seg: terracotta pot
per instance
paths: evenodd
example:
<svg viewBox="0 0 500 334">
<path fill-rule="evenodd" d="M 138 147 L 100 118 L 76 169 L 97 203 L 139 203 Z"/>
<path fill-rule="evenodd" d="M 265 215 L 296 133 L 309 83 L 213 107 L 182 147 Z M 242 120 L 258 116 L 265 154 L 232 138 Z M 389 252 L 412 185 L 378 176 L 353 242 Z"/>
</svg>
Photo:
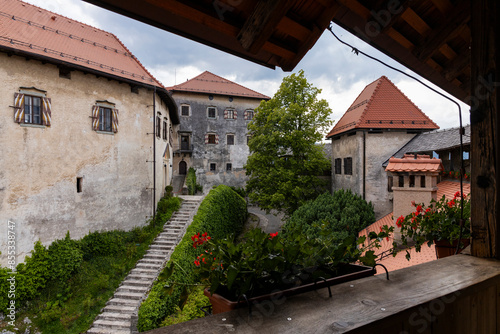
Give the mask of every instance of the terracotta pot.
<svg viewBox="0 0 500 334">
<path fill-rule="evenodd" d="M 438 241 L 434 241 L 435 245 L 436 255 L 438 259 L 453 255 L 454 255 L 457 247 L 458 240 L 455 240 L 453 244 L 450 244 L 450 242 L 446 240 L 442 240 Z M 470 244 L 470 239 L 461 239 L 461 244 L 462 242 L 463 247 L 460 248 L 458 254 Z"/>
<path fill-rule="evenodd" d="M 317 281 L 316 283 L 310 283 L 286 289 L 280 290 L 276 292 L 257 296 L 247 299 L 250 305 L 266 300 L 277 300 L 285 296 L 289 296 L 314 290 L 330 286 L 357 279 L 374 275 L 377 271 L 373 268 L 360 265 L 348 264 L 346 267 L 349 273 L 324 280 Z M 212 314 L 216 314 L 230 311 L 238 308 L 248 306 L 247 301 L 242 298 L 239 302 L 237 301 L 230 300 L 221 295 L 214 293 L 212 296 L 208 288 L 204 290 L 204 294 L 208 297 L 212 305 Z"/>
</svg>

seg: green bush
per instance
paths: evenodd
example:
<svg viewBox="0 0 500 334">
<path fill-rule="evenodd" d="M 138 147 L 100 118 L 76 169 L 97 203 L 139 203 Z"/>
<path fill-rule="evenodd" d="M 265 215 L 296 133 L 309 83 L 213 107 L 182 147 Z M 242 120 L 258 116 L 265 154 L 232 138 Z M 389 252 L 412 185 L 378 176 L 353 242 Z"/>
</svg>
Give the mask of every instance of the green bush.
<svg viewBox="0 0 500 334">
<path fill-rule="evenodd" d="M 196 173 L 194 168 L 190 167 L 187 174 L 186 180 L 186 184 L 188 188 L 188 194 L 191 195 L 195 195 L 197 190 L 198 190 L 197 184 Z"/>
<path fill-rule="evenodd" d="M 97 231 L 93 232 L 90 232 L 81 239 L 80 243 L 80 247 L 83 253 L 83 257 L 86 261 L 96 256 L 100 256 L 104 254 L 110 256 L 118 254 L 125 250 L 125 242 L 124 238 L 125 234 L 121 231 L 110 231 L 102 232 Z M 133 231 L 139 232 L 140 228 L 138 228 Z"/>
<path fill-rule="evenodd" d="M 341 189 L 337 191 L 332 195 L 325 193 L 319 196 L 314 200 L 308 202 L 296 210 L 282 228 L 285 236 L 293 230 L 298 230 L 312 238 L 316 238 L 321 236 L 323 231 L 330 231 L 333 237 L 338 240 L 347 238 L 349 236 L 357 236 L 358 232 L 374 222 L 375 218 L 372 204 L 368 203 L 359 196 L 348 190 Z"/>
<path fill-rule="evenodd" d="M 83 255 L 78 242 L 74 240 L 71 240 L 70 235 L 68 230 L 65 238 L 53 242 L 48 248 L 48 253 L 51 263 L 51 267 L 49 279 L 53 281 L 57 281 L 63 283 L 65 283 L 69 278 L 80 266 L 83 259 Z"/>
<path fill-rule="evenodd" d="M 237 234 L 241 231 L 247 215 L 246 203 L 241 197 L 227 186 L 221 185 L 210 191 L 201 204 L 183 238 L 172 254 L 170 260 L 184 269 L 177 271 L 170 279 L 177 282 L 191 284 L 197 283 L 199 279 L 195 276 L 193 271 L 194 267 L 193 262 L 199 254 L 197 250 L 193 248 L 191 236 L 199 232 L 206 232 L 214 238 L 223 238 L 231 234 Z M 182 289 L 176 287 L 171 294 L 167 293 L 164 287 L 166 282 L 160 278 L 153 287 L 148 297 L 142 304 L 139 310 L 138 329 L 144 331 L 159 327 L 162 322 L 166 317 L 175 312 L 181 298 L 187 298 L 187 294 L 182 296 Z"/>
<path fill-rule="evenodd" d="M 237 187 L 231 186 L 230 188 L 237 193 L 243 198 L 246 198 L 246 193 L 245 189 L 241 187 Z"/>
</svg>

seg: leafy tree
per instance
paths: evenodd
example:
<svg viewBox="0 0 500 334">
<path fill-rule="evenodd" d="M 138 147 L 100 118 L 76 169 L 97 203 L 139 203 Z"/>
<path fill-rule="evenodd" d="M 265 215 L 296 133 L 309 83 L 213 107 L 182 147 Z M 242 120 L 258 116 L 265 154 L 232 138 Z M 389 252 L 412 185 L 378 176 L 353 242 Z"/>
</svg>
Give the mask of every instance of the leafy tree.
<svg viewBox="0 0 500 334">
<path fill-rule="evenodd" d="M 318 100 L 317 95 L 322 91 L 312 86 L 306 79 L 302 70 L 283 79 L 281 86 L 272 99 L 262 102 L 255 111 L 255 118 L 247 125 L 252 138 L 249 142 L 250 154 L 245 167 L 249 180 L 247 184 L 247 192 L 250 200 L 257 203 L 260 207 L 268 212 L 272 209 L 278 210 L 290 215 L 305 202 L 318 196 L 324 189 L 324 182 L 317 177 L 330 167 L 331 162 L 325 157 L 321 145 L 315 145 L 323 139 L 323 134 L 333 123 L 328 119 L 331 110 L 324 99 Z"/>
<path fill-rule="evenodd" d="M 324 236 L 332 237 L 340 241 L 350 236 L 357 236 L 360 231 L 371 224 L 375 222 L 375 217 L 372 204 L 368 203 L 359 196 L 353 193 L 349 190 L 340 189 L 333 194 L 325 193 L 319 196 L 315 199 L 305 204 L 295 211 L 288 221 L 283 225 L 283 233 L 286 235 L 295 231 L 299 231 L 311 238 L 321 238 Z"/>
</svg>

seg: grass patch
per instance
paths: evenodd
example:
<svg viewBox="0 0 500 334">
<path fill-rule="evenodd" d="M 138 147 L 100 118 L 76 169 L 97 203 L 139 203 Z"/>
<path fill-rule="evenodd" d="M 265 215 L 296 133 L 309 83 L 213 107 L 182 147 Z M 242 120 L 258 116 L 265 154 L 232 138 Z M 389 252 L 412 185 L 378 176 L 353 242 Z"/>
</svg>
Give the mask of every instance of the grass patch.
<svg viewBox="0 0 500 334">
<path fill-rule="evenodd" d="M 87 330 L 128 273 L 143 256 L 153 240 L 162 230 L 164 224 L 180 206 L 181 199 L 174 197 L 161 199 L 158 205 L 157 219 L 150 221 L 146 226 L 128 231 L 91 232 L 81 240 L 70 241 L 74 251 L 70 255 L 80 253 L 82 258 L 78 263 L 78 267 L 64 271 L 65 275 L 70 272 L 69 278 L 61 279 L 48 278 L 45 283 L 35 294 L 34 298 L 16 301 L 16 306 L 20 312 L 16 316 L 16 324 L 17 332 L 24 332 L 29 326 L 32 333 L 36 329 L 44 333 L 81 333 Z M 62 272 L 61 268 L 51 265 L 48 272 L 55 273 Z M 2 321 L 0 329 L 13 330 L 13 327 Z M 52 245 L 63 242 L 59 240 L 53 243 L 48 249 L 49 259 Z M 27 317 L 34 323 L 26 325 L 23 321 Z M 66 245 L 68 241 L 63 239 Z M 36 257 L 34 252 L 32 258 Z"/>
</svg>

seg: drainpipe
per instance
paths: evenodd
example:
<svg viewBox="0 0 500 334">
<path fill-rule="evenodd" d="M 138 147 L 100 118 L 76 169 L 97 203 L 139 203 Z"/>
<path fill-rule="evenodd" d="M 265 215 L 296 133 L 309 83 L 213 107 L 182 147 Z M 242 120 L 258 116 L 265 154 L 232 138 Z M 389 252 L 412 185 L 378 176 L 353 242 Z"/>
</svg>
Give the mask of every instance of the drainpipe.
<svg viewBox="0 0 500 334">
<path fill-rule="evenodd" d="M 362 192 L 362 196 L 363 200 L 365 200 L 366 186 L 366 130 L 363 130 L 363 168 L 363 177 Z"/>
<path fill-rule="evenodd" d="M 156 86 L 153 86 L 153 206 L 153 219 L 155 218 L 156 206 L 155 207 L 156 201 L 156 106 L 155 102 L 156 98 Z"/>
</svg>

